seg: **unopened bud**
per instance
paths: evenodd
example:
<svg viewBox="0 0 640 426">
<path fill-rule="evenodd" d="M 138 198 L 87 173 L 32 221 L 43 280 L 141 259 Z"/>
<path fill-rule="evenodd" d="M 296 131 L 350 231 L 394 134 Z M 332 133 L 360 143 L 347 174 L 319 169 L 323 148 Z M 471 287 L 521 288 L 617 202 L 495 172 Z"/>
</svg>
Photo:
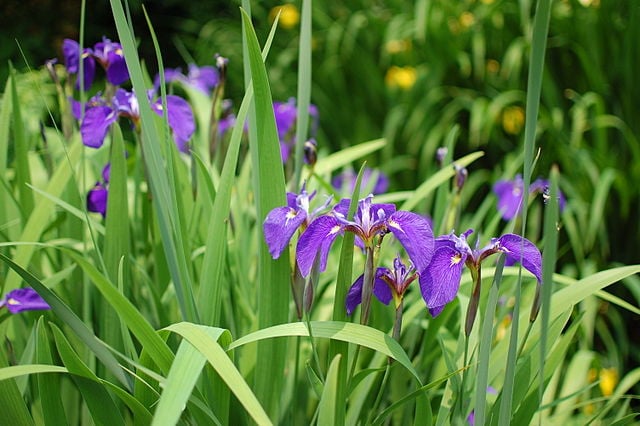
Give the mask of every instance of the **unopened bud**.
<svg viewBox="0 0 640 426">
<path fill-rule="evenodd" d="M 455 179 L 455 183 L 456 189 L 457 189 L 459 193 L 462 189 L 468 177 L 468 172 L 466 168 L 461 166 L 455 165 L 454 166 L 455 172 L 456 174 Z"/>
<path fill-rule="evenodd" d="M 448 148 L 446 147 L 439 147 L 436 151 L 436 160 L 438 167 L 442 167 L 446 156 L 447 156 L 448 152 Z"/>
<path fill-rule="evenodd" d="M 304 144 L 304 155 L 305 163 L 312 167 L 314 166 L 317 161 L 317 142 L 313 139 L 309 139 Z"/>
</svg>

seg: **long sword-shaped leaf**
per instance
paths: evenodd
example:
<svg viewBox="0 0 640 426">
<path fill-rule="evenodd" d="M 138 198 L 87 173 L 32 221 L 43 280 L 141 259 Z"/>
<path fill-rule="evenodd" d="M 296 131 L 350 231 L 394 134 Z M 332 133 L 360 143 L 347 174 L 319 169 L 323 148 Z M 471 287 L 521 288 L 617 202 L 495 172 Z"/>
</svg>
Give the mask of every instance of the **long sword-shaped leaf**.
<svg viewBox="0 0 640 426">
<path fill-rule="evenodd" d="M 54 293 L 50 290 L 37 278 L 6 256 L 0 253 L 0 260 L 3 261 L 16 272 L 18 276 L 25 280 L 29 286 L 33 287 L 37 292 L 49 305 L 54 313 L 75 332 L 80 339 L 88 346 L 98 359 L 100 359 L 107 368 L 117 379 L 117 380 L 128 388 L 130 388 L 131 384 L 125 375 L 124 371 L 110 351 L 106 347 L 63 301 Z"/>
<path fill-rule="evenodd" d="M 147 91 L 140 61 L 136 48 L 136 43 L 127 20 L 120 0 L 110 0 L 111 7 L 120 41 L 123 49 L 134 91 L 138 94 L 141 128 L 141 148 L 144 152 L 144 158 L 155 209 L 158 219 L 158 224 L 162 239 L 164 252 L 173 281 L 181 312 L 183 318 L 193 321 L 197 320 L 198 316 L 192 291 L 192 281 L 187 264 L 187 258 L 184 254 L 181 221 L 176 196 L 172 190 L 174 186 L 167 175 L 167 170 L 172 171 L 172 166 L 164 164 L 171 159 L 171 152 L 163 157 L 161 143 L 173 143 L 165 132 L 165 137 L 161 137 L 156 128 L 156 121 L 157 117 L 151 109 L 149 99 L 144 95 Z"/>
<path fill-rule="evenodd" d="M 244 33 L 251 72 L 252 86 L 254 90 L 255 119 L 249 122 L 255 128 L 250 134 L 250 145 L 251 159 L 254 170 L 253 178 L 258 221 L 262 222 L 272 208 L 286 205 L 284 174 L 269 82 L 256 34 L 247 13 L 241 10 Z M 262 328 L 287 321 L 288 317 L 290 294 L 289 286 L 290 274 L 289 256 L 286 250 L 278 260 L 272 260 L 268 252 L 264 238 L 260 238 L 258 254 L 258 326 Z M 256 394 L 274 418 L 278 418 L 279 400 L 286 354 L 286 345 L 281 342 L 267 341 L 258 345 L 255 373 Z"/>
<path fill-rule="evenodd" d="M 544 63 L 548 30 L 550 18 L 551 0 L 540 0 L 537 4 L 534 20 L 533 35 L 528 74 L 526 108 L 526 118 L 524 140 L 524 165 L 523 172 L 524 184 L 523 193 L 528 194 L 534 159 L 534 150 L 541 89 L 544 70 Z M 519 278 L 515 292 L 515 301 L 509 351 L 506 368 L 504 389 L 499 418 L 501 424 L 507 424 L 512 414 L 512 403 L 515 380 L 516 362 L 516 353 L 518 344 L 520 293 L 521 281 Z M 522 208 L 522 230 L 520 234 L 524 235 L 526 228 L 527 210 Z"/>
<path fill-rule="evenodd" d="M 237 167 L 239 150 L 244 131 L 244 127 L 250 106 L 253 99 L 253 86 L 249 85 L 243 98 L 231 136 L 219 182 L 211 216 L 211 222 L 207 236 L 206 249 L 200 276 L 199 311 L 205 324 L 212 325 L 218 324 L 220 318 L 223 288 L 225 284 L 222 279 L 226 256 L 227 240 L 225 236 L 230 213 L 231 196 L 235 180 L 235 172 Z M 262 58 L 266 59 L 276 28 L 274 23 L 262 53 Z"/>
<path fill-rule="evenodd" d="M 315 338 L 328 338 L 356 344 L 370 348 L 396 360 L 408 370 L 420 384 L 420 377 L 407 355 L 398 342 L 382 331 L 364 325 L 337 321 L 312 321 L 310 324 Z M 257 331 L 236 340 L 228 346 L 230 350 L 250 343 L 265 339 L 271 339 L 277 337 L 310 336 L 306 323 L 298 322 L 278 325 Z"/>
<path fill-rule="evenodd" d="M 226 330 L 183 322 L 171 325 L 165 329 L 180 335 L 202 354 L 228 386 L 256 423 L 260 425 L 268 425 L 272 423 L 256 397 L 221 345 L 226 346 L 230 339 L 230 334 Z"/>
</svg>

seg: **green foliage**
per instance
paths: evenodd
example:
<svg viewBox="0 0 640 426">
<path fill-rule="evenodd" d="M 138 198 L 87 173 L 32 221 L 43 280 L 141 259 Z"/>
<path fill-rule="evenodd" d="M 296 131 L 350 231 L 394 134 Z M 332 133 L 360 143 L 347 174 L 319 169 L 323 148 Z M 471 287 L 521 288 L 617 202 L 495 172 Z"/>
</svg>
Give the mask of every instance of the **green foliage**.
<svg viewBox="0 0 640 426">
<path fill-rule="evenodd" d="M 69 97 L 87 99 L 99 90 L 78 91 L 64 65 L 21 72 L 10 65 L 0 104 L 0 286 L 4 295 L 19 287 L 31 287 L 51 306 L 50 311 L 9 314 L 6 300 L 0 308 L 0 399 L 10 424 L 464 424 L 473 413 L 476 424 L 631 424 L 637 415 L 640 374 L 637 343 L 630 333 L 640 311 L 637 210 L 640 155 L 634 78 L 638 71 L 636 7 L 596 1 L 464 1 L 314 2 L 305 0 L 272 10 L 263 5 L 226 12 L 200 28 L 185 20 L 174 42 L 202 65 L 219 49 L 230 61 L 215 92 L 206 94 L 184 82 L 161 78 L 154 100 L 141 95 L 132 128 L 121 122 L 108 128 L 104 145 L 97 149 L 83 146 L 82 119 L 72 118 Z M 295 255 L 298 231 L 276 260 L 271 255 L 261 226 L 272 209 L 287 205 L 287 191 L 315 193 L 309 213 L 331 196 L 350 200 L 348 218 L 354 218 L 358 201 L 375 187 L 366 176 L 369 166 L 389 177 L 389 190 L 374 200 L 430 217 L 435 236 L 472 227 L 479 248 L 503 233 L 523 234 L 543 251 L 541 285 L 519 266 L 485 264 L 474 295 L 474 277 L 464 270 L 457 296 L 436 318 L 427 313 L 417 280 L 387 307 L 373 299 L 368 321 L 347 317 L 344 304 L 350 286 L 368 265 L 353 234 L 338 237 L 321 272 L 317 257 L 309 278 L 301 278 Z M 111 12 L 131 80 L 122 86 L 142 95 L 152 86 L 156 69 L 165 72 L 165 57 L 154 11 L 111 0 Z M 525 210 L 512 220 L 502 220 L 491 185 L 522 173 L 525 192 L 538 175 L 551 180 L 544 199 L 525 197 Z M 177 149 L 170 101 L 178 94 L 189 101 L 197 123 L 186 153 Z M 297 141 L 283 165 L 279 121 L 272 102 L 296 96 L 299 119 L 288 135 Z M 85 195 L 97 180 L 109 185 L 105 218 L 90 210 Z M 377 267 L 391 264 L 399 248 L 386 240 L 367 260 Z M 224 118 L 222 95 L 235 100 L 235 120 L 227 134 L 215 133 Z M 359 170 L 353 187 L 333 188 L 332 177 L 347 170 Z M 304 141 L 311 135 L 317 140 L 317 161 L 305 163 Z M 475 328 L 466 329 L 464 312 L 478 303 Z M 319 110 L 319 126 L 305 113 L 312 104 Z M 146 42 L 152 43 L 154 55 L 140 56 Z M 107 95 L 117 88 L 97 77 Z M 619 43 L 604 44 L 599 34 L 607 34 Z M 441 146 L 448 150 L 439 162 L 434 157 Z M 110 163 L 110 178 L 101 176 L 105 163 Z M 459 180 L 462 167 L 470 171 L 463 184 Z"/>
</svg>

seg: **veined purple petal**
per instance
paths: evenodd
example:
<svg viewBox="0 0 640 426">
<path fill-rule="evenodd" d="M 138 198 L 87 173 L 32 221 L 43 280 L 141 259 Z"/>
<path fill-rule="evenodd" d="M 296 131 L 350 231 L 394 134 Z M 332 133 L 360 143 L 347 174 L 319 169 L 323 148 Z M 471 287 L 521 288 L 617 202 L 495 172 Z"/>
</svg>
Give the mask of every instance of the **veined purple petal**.
<svg viewBox="0 0 640 426">
<path fill-rule="evenodd" d="M 421 291 L 424 300 L 432 315 L 436 316 L 441 312 L 445 305 L 455 299 L 459 288 L 462 271 L 466 260 L 466 254 L 460 252 L 449 246 L 441 246 L 435 252 L 428 267 L 421 273 L 419 278 Z"/>
<path fill-rule="evenodd" d="M 393 297 L 391 290 L 385 281 L 380 278 L 387 270 L 387 268 L 378 267 L 376 271 L 376 276 L 374 282 L 373 294 L 383 303 L 387 306 Z M 362 300 L 362 288 L 364 280 L 364 275 L 360 275 L 352 285 L 350 288 L 346 297 L 346 307 L 347 315 L 351 315 Z"/>
<path fill-rule="evenodd" d="M 505 253 L 508 261 L 515 262 L 522 262 L 523 267 L 533 274 L 540 284 L 542 281 L 542 259 L 541 254 L 537 247 L 530 241 L 518 235 L 512 234 L 506 234 L 497 239 L 497 250 Z"/>
<path fill-rule="evenodd" d="M 415 213 L 406 211 L 397 211 L 389 216 L 387 222 L 387 227 L 399 241 L 403 246 L 417 271 L 423 271 L 430 263 L 434 253 L 434 239 L 432 230 L 428 219 Z"/>
<path fill-rule="evenodd" d="M 28 287 L 26 288 L 21 288 L 10 291 L 0 303 L 0 307 L 6 306 L 9 311 L 14 314 L 27 310 L 47 310 L 51 307 L 39 295 L 34 289 Z"/>
<path fill-rule="evenodd" d="M 117 112 L 107 106 L 96 106 L 86 110 L 80 128 L 83 144 L 90 147 L 99 148 L 103 143 L 109 128 L 118 118 Z"/>
<path fill-rule="evenodd" d="M 320 251 L 320 272 L 326 268 L 327 258 L 331 245 L 337 236 L 343 232 L 342 226 L 338 220 L 332 216 L 320 216 L 314 220 L 300 237 L 297 244 L 296 252 L 297 262 L 302 276 L 305 277 L 309 275 L 316 256 Z"/>
<path fill-rule="evenodd" d="M 299 209 L 295 209 L 288 207 L 279 207 L 270 211 L 263 224 L 263 228 L 265 239 L 271 255 L 274 259 L 279 258 L 282 252 L 288 245 L 293 235 L 306 218 L 306 211 Z"/>
</svg>

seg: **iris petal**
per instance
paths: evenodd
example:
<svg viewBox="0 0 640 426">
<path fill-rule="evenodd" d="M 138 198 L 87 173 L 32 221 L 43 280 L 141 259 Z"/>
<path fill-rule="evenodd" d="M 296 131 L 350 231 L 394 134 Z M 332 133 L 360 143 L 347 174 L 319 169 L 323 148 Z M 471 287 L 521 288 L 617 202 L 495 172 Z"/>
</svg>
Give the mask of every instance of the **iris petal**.
<svg viewBox="0 0 640 426">
<path fill-rule="evenodd" d="M 434 251 L 434 241 L 433 234 L 430 223 L 428 219 L 415 213 L 404 211 L 398 211 L 389 216 L 387 223 L 388 228 L 404 247 L 414 266 L 418 272 L 424 270 L 431 261 Z"/>
<path fill-rule="evenodd" d="M 493 189 L 494 192 L 497 196 L 498 200 L 497 207 L 504 219 L 509 220 L 516 216 L 522 203 L 523 196 L 522 192 L 523 188 L 522 178 L 518 177 L 513 181 L 502 180 L 495 183 Z"/>
<path fill-rule="evenodd" d="M 542 259 L 541 254 L 537 247 L 530 241 L 518 235 L 512 234 L 505 234 L 498 239 L 498 250 L 505 253 L 509 262 L 522 262 L 523 267 L 533 274 L 540 283 L 542 282 Z"/>
<path fill-rule="evenodd" d="M 117 113 L 108 106 L 96 106 L 86 110 L 80 129 L 84 145 L 95 148 L 99 148 L 103 143 L 109 128 L 118 118 Z"/>
<path fill-rule="evenodd" d="M 302 210 L 296 210 L 289 207 L 278 207 L 269 212 L 263 224 L 264 236 L 271 255 L 274 259 L 279 258 L 282 252 L 287 246 L 293 235 L 306 218 L 306 213 Z"/>
<path fill-rule="evenodd" d="M 376 277 L 374 283 L 373 293 L 380 301 L 386 305 L 388 305 L 393 298 L 391 290 L 385 281 L 380 278 L 386 273 L 390 271 L 386 268 L 379 267 L 376 271 Z M 351 315 L 356 308 L 361 302 L 362 297 L 361 296 L 364 279 L 364 275 L 360 275 L 350 288 L 346 297 L 346 307 L 347 315 Z"/>
<path fill-rule="evenodd" d="M 320 251 L 320 272 L 326 268 L 328 253 L 331 246 L 336 237 L 343 232 L 342 227 L 336 218 L 332 216 L 321 216 L 314 220 L 300 237 L 298 241 L 296 250 L 298 266 L 303 277 L 308 276 L 316 256 Z"/>
<path fill-rule="evenodd" d="M 449 246 L 441 246 L 435 252 L 428 267 L 420 275 L 420 286 L 423 298 L 432 315 L 437 316 L 442 310 L 446 304 L 450 302 L 455 298 L 459 288 L 462 271 L 467 256 Z"/>
</svg>

